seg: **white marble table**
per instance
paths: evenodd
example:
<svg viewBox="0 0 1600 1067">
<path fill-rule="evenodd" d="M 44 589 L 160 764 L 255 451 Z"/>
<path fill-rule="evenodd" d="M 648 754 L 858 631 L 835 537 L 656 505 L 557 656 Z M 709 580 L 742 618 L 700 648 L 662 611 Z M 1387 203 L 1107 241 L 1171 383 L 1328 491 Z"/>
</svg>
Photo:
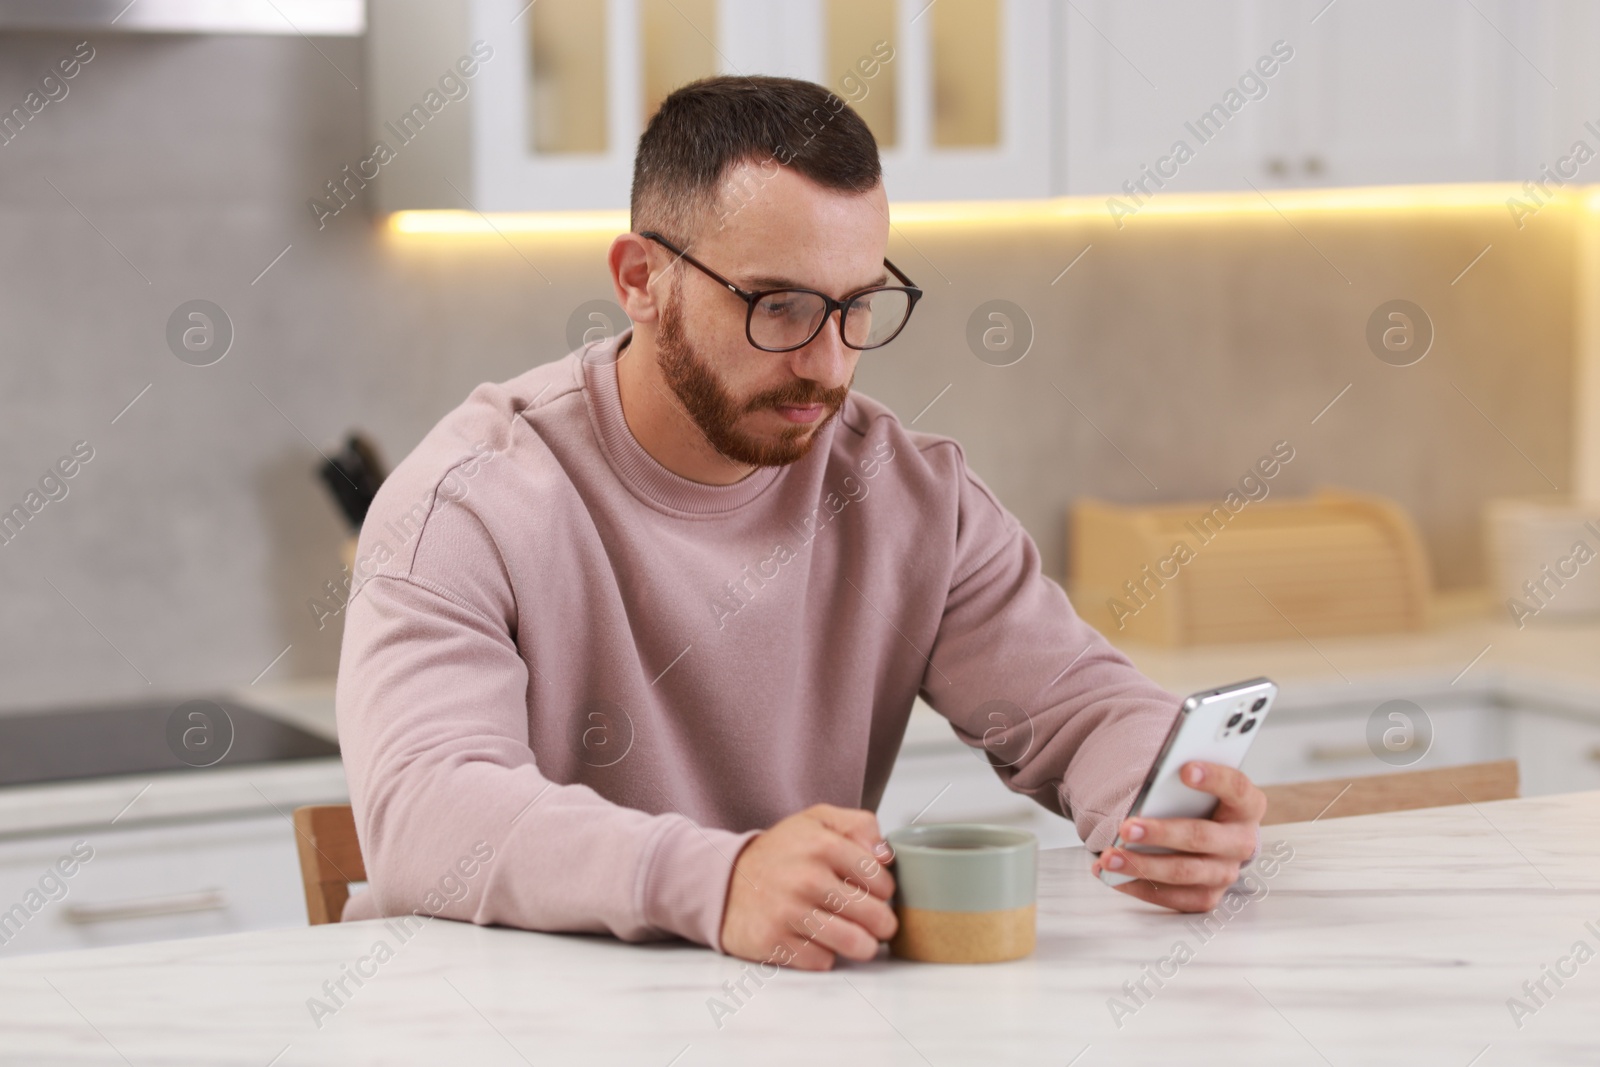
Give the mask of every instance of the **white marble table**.
<svg viewBox="0 0 1600 1067">
<path fill-rule="evenodd" d="M 264 932 L 0 961 L 0 1062 L 11 1064 L 502 1064 L 671 1065 L 784 1063 L 915 1064 L 1100 1064 L 1449 1065 L 1575 1064 L 1600 1062 L 1600 957 L 1559 965 L 1571 975 L 1537 1004 L 1523 991 L 1581 943 L 1600 951 L 1600 792 L 1270 827 L 1263 837 L 1292 854 L 1258 894 L 1202 937 L 1190 917 L 1157 911 L 1109 891 L 1087 875 L 1087 856 L 1077 848 L 1042 854 L 1039 950 L 1028 960 L 980 967 L 908 964 L 885 957 L 822 974 L 780 973 L 735 1002 L 722 988 L 745 964 L 683 943 L 628 945 L 602 937 L 547 935 L 432 921 L 403 942 L 382 922 Z M 315 1023 L 307 1003 L 382 939 L 397 949 L 332 1014 Z M 1536 1009 L 1515 1020 L 1506 1002 L 1514 996 Z M 1123 986 L 1143 978 L 1150 996 L 1129 997 Z M 714 996 L 736 1010 L 715 1021 Z M 1190 958 L 1175 962 L 1180 940 Z"/>
</svg>

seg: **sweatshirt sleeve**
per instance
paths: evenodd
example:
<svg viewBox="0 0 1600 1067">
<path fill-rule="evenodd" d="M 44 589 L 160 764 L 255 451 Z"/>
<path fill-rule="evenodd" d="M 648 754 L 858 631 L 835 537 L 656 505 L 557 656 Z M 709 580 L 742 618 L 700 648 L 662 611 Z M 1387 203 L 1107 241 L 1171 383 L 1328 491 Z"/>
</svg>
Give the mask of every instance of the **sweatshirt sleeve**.
<svg viewBox="0 0 1600 1067">
<path fill-rule="evenodd" d="M 677 934 L 720 951 L 720 926 L 733 859 L 754 834 L 698 826 L 675 812 L 656 815 L 614 804 L 584 784 L 558 785 L 544 777 L 529 743 L 528 668 L 512 636 L 516 620 L 508 591 L 493 589 L 500 562 L 469 553 L 459 583 L 412 575 L 377 575 L 360 586 L 348 609 L 337 688 L 339 736 L 370 888 L 347 907 L 348 917 L 424 913 L 482 924 L 499 924 L 535 930 L 609 933 L 630 942 Z"/>
<path fill-rule="evenodd" d="M 1139 673 L 1128 659 L 1074 612 L 1062 587 L 1042 574 L 1036 544 L 962 460 L 957 449 L 959 491 L 957 547 L 950 590 L 923 682 L 923 697 L 948 720 L 963 743 L 986 750 L 991 767 L 1008 787 L 1075 821 L 1077 832 L 1091 851 L 1100 851 L 1110 842 L 1178 713 L 1181 700 Z"/>
</svg>

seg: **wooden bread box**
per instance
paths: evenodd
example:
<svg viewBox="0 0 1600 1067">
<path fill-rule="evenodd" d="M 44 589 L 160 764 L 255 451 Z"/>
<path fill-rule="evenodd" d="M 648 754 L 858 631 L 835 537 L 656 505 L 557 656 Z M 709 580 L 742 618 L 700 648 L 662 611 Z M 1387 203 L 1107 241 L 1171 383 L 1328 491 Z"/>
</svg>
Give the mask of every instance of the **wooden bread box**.
<svg viewBox="0 0 1600 1067">
<path fill-rule="evenodd" d="M 1430 583 L 1428 559 L 1411 519 L 1397 504 L 1383 497 L 1324 489 L 1309 498 L 1245 501 L 1236 512 L 1220 501 L 1130 508 L 1086 498 L 1075 503 L 1068 518 L 1068 587 L 1077 612 L 1111 638 L 1171 646 L 1371 634 L 1423 628 L 1427 617 Z"/>
</svg>

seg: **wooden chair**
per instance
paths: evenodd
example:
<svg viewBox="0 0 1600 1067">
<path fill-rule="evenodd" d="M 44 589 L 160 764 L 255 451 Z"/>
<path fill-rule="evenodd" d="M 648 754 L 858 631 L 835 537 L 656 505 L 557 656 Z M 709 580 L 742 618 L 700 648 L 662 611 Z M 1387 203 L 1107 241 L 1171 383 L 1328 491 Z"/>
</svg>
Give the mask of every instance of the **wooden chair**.
<svg viewBox="0 0 1600 1067">
<path fill-rule="evenodd" d="M 351 807 L 347 805 L 314 805 L 297 808 L 293 814 L 300 864 L 310 925 L 339 922 L 348 897 L 350 884 L 367 880 Z"/>
<path fill-rule="evenodd" d="M 1322 817 L 1339 817 L 1516 798 L 1520 792 L 1517 760 L 1506 760 L 1356 778 L 1261 786 L 1269 801 L 1262 825 L 1307 821 Z"/>
</svg>

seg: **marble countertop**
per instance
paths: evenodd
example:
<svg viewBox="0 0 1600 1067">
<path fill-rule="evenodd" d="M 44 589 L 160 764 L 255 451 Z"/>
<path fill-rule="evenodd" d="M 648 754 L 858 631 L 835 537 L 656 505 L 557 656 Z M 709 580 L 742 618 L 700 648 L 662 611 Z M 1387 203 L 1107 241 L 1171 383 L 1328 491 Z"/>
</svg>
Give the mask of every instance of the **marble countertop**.
<svg viewBox="0 0 1600 1067">
<path fill-rule="evenodd" d="M 980 1064 L 1454 1065 L 1593 1064 L 1600 1041 L 1600 914 L 1600 793 L 1584 793 L 1269 827 L 1254 894 L 1235 896 L 1209 917 L 1165 913 L 1114 893 L 1089 876 L 1081 848 L 1041 854 L 1038 949 L 1028 960 L 977 966 L 919 965 L 886 957 L 817 974 L 782 971 L 729 992 L 757 967 L 679 941 L 631 945 L 600 936 L 542 934 L 431 920 L 403 937 L 385 920 L 26 957 L 0 962 L 0 1061 L 21 1063 L 266 1065 L 399 1063 L 696 1065 L 769 1063 Z M 334 997 L 324 987 L 352 970 L 366 975 Z"/>
</svg>

